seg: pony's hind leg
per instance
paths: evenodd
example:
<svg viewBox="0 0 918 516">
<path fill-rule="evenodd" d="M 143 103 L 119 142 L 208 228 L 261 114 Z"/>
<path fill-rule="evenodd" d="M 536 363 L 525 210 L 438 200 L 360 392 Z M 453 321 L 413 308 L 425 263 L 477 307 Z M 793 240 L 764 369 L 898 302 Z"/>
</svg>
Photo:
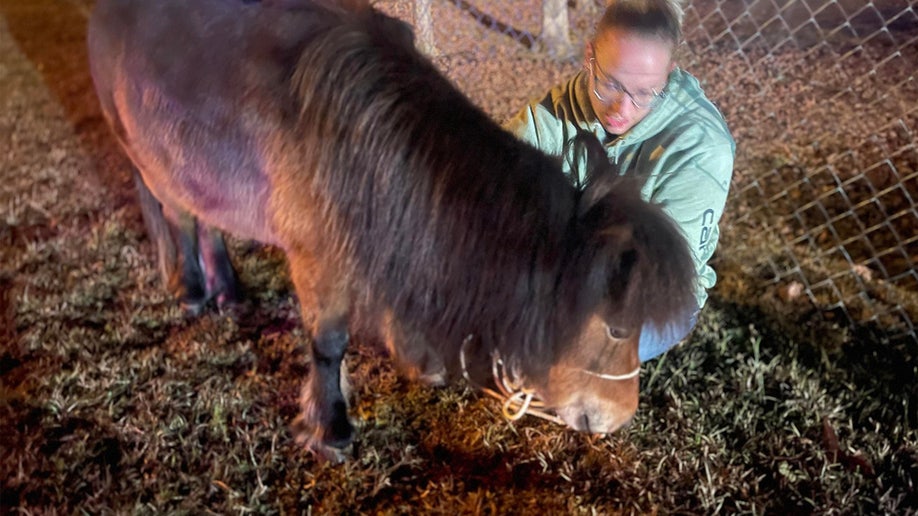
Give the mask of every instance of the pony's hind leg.
<svg viewBox="0 0 918 516">
<path fill-rule="evenodd" d="M 219 307 L 234 304 L 240 301 L 241 296 L 236 273 L 229 256 L 222 233 L 214 228 L 198 224 L 199 249 L 201 262 L 203 262 L 205 281 L 206 299 L 215 299 Z"/>
<path fill-rule="evenodd" d="M 175 293 L 186 311 L 195 315 L 201 312 L 205 305 L 213 298 L 220 307 L 234 304 L 240 300 L 237 276 L 230 260 L 222 233 L 216 229 L 205 225 L 188 213 L 182 213 L 175 217 L 179 221 L 174 226 L 175 238 L 179 241 L 181 276 L 173 275 L 170 290 Z"/>
<path fill-rule="evenodd" d="M 164 284 L 169 286 L 177 272 L 179 258 L 174 239 L 172 224 L 165 218 L 162 206 L 146 185 L 141 175 L 137 169 L 133 168 L 134 180 L 140 206 L 148 236 L 153 242 L 156 247 L 159 268 L 161 277 Z"/>
<path fill-rule="evenodd" d="M 168 289 L 181 303 L 185 311 L 195 315 L 199 313 L 210 299 L 215 298 L 219 306 L 236 303 L 240 297 L 237 277 L 229 257 L 222 234 L 217 230 L 199 223 L 191 214 L 167 208 L 152 194 L 138 171 L 134 168 L 134 176 L 142 213 L 149 236 L 156 245 L 161 276 Z"/>
<path fill-rule="evenodd" d="M 202 311 L 208 300 L 208 296 L 203 259 L 199 252 L 197 222 L 195 218 L 189 213 L 178 213 L 171 217 L 167 214 L 167 219 L 175 221 L 172 225 L 173 234 L 175 239 L 178 243 L 180 268 L 170 277 L 168 288 L 180 301 L 184 310 L 189 314 L 196 315 Z"/>
<path fill-rule="evenodd" d="M 190 214 L 169 209 L 155 197 L 146 184 L 139 172 L 135 168 L 134 176 L 142 213 L 148 233 L 157 248 L 160 272 L 167 289 L 179 300 L 186 311 L 194 315 L 200 312 L 207 300 L 207 290 L 198 255 L 198 239 L 195 219 Z"/>
<path fill-rule="evenodd" d="M 354 428 L 348 417 L 347 390 L 346 374 L 343 366 L 345 353 L 349 339 L 348 330 L 349 303 L 346 290 L 329 271 L 320 271 L 313 260 L 300 254 L 288 254 L 292 277 L 300 302 L 304 322 L 313 319 L 313 340 L 310 347 L 311 363 L 309 376 L 301 391 L 301 412 L 294 424 L 297 442 L 307 446 L 326 459 L 341 460 L 340 450 L 348 446 L 353 439 Z"/>
</svg>

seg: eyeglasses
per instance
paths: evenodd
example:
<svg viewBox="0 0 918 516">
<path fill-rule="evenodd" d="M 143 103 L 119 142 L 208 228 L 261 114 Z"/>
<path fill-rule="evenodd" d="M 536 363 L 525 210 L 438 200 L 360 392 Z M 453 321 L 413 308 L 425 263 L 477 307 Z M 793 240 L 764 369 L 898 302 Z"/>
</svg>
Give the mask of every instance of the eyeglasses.
<svg viewBox="0 0 918 516">
<path fill-rule="evenodd" d="M 590 58 L 590 69 L 593 82 L 592 92 L 600 102 L 607 104 L 618 98 L 622 94 L 626 95 L 635 107 L 642 110 L 651 110 L 658 106 L 665 96 L 665 91 L 658 92 L 654 89 L 647 93 L 639 93 L 635 94 L 630 92 L 622 85 L 613 79 L 606 76 L 595 62 L 595 58 Z"/>
</svg>

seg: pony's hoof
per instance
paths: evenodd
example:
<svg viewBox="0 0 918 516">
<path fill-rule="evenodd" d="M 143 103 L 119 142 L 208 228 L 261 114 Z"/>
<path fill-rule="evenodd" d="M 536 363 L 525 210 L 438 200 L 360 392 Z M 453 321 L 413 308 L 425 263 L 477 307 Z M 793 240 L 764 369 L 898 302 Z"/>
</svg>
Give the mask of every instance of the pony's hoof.
<svg viewBox="0 0 918 516">
<path fill-rule="evenodd" d="M 444 387 L 447 383 L 446 379 L 447 375 L 445 368 L 433 373 L 426 373 L 418 376 L 418 381 L 430 387 Z"/>
<path fill-rule="evenodd" d="M 179 285 L 170 288 L 174 298 L 178 300 L 182 310 L 187 316 L 196 317 L 202 313 L 208 302 L 208 299 L 205 292 L 201 289 Z"/>
<path fill-rule="evenodd" d="M 242 303 L 241 297 L 234 293 L 220 293 L 215 296 L 215 300 L 218 308 L 223 309 L 230 309 Z"/>
<path fill-rule="evenodd" d="M 210 295 L 215 301 L 219 309 L 228 308 L 244 303 L 246 296 L 234 275 L 231 280 L 218 283 L 210 289 Z"/>
<path fill-rule="evenodd" d="M 184 299 L 180 299 L 180 304 L 182 312 L 187 316 L 192 318 L 196 318 L 203 312 L 206 305 L 206 301 Z"/>
<path fill-rule="evenodd" d="M 353 445 L 343 448 L 337 448 L 325 445 L 311 440 L 303 441 L 298 438 L 296 440 L 297 444 L 306 449 L 319 463 L 341 464 L 345 462 L 349 456 L 353 456 Z"/>
<path fill-rule="evenodd" d="M 350 422 L 345 419 L 345 424 L 336 429 L 333 427 L 323 428 L 313 423 L 308 422 L 302 414 L 294 422 L 292 426 L 294 441 L 311 452 L 322 462 L 341 463 L 346 459 L 348 449 L 352 448 L 354 429 Z"/>
<path fill-rule="evenodd" d="M 334 405 L 334 410 L 329 411 L 328 417 L 324 418 L 317 417 L 319 413 L 315 411 L 313 406 L 307 405 L 306 409 L 298 415 L 293 424 L 293 430 L 299 443 L 314 443 L 338 449 L 342 449 L 350 445 L 354 437 L 355 429 L 347 414 L 347 408 L 345 403 L 341 402 Z"/>
</svg>

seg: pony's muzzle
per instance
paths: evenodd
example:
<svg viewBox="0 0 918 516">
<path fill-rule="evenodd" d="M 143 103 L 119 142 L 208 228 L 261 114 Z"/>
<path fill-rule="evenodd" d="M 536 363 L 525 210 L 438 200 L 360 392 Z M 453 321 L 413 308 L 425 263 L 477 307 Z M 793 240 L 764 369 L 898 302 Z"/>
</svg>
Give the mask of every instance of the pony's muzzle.
<svg viewBox="0 0 918 516">
<path fill-rule="evenodd" d="M 636 411 L 622 408 L 610 411 L 585 410 L 579 407 L 567 407 L 556 410 L 558 417 L 570 428 L 577 431 L 594 434 L 610 434 L 631 424 Z"/>
</svg>

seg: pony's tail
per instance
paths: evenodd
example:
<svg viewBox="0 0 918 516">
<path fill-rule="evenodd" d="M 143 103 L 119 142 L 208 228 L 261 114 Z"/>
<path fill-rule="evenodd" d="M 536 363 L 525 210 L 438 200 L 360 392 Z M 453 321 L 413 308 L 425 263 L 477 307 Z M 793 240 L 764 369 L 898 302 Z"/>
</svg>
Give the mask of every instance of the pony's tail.
<svg viewBox="0 0 918 516">
<path fill-rule="evenodd" d="M 149 189 L 140 174 L 135 167 L 133 171 L 135 185 L 137 190 L 142 214 L 149 237 L 154 243 L 157 250 L 159 267 L 163 285 L 169 285 L 170 280 L 176 272 L 178 267 L 178 256 L 170 225 L 163 212 L 162 206 Z"/>
</svg>

